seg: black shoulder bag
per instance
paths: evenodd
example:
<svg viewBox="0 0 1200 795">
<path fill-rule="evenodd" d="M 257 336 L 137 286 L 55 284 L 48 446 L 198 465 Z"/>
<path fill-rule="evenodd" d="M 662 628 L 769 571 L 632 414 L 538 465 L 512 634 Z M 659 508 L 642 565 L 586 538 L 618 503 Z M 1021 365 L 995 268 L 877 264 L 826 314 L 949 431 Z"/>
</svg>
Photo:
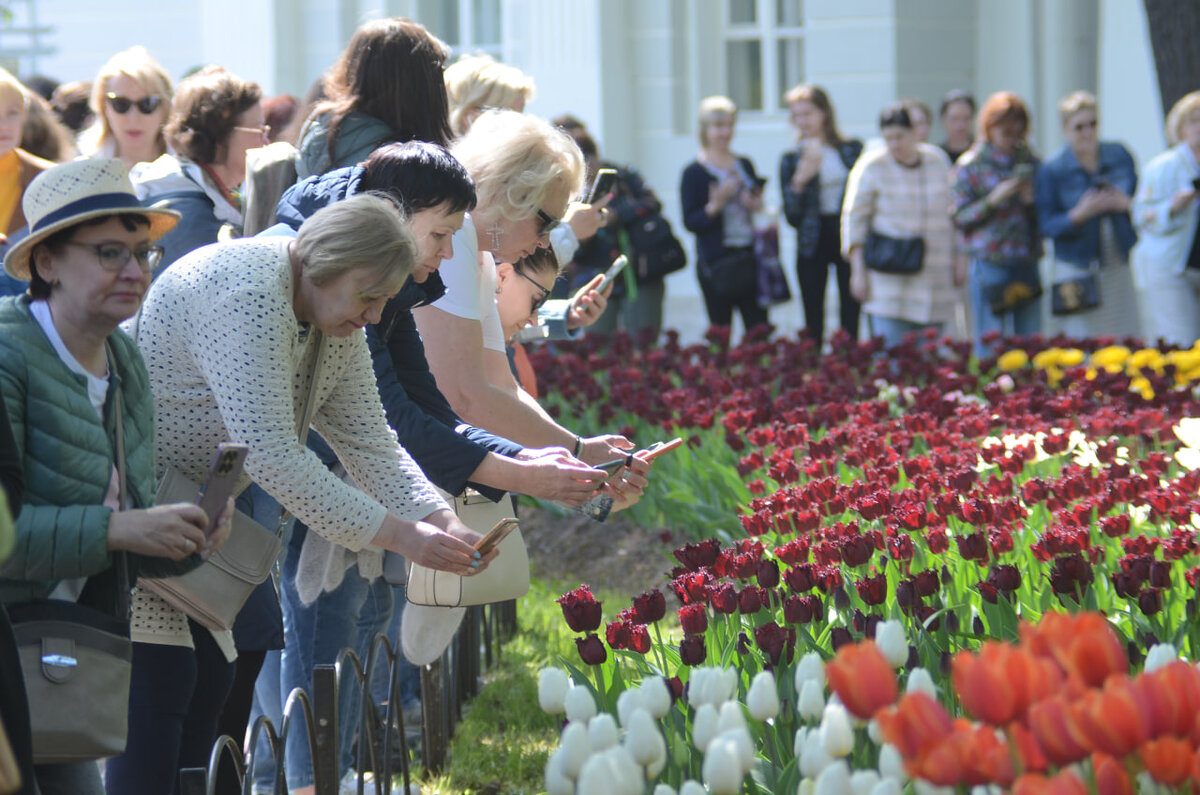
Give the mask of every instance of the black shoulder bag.
<svg viewBox="0 0 1200 795">
<path fill-rule="evenodd" d="M 925 249 L 924 237 L 895 237 L 881 234 L 873 230 L 869 232 L 864 254 L 867 267 L 877 272 L 901 275 L 911 275 L 921 271 Z M 923 160 L 919 168 L 920 181 L 921 226 L 924 227 L 925 203 L 924 165 Z"/>
</svg>

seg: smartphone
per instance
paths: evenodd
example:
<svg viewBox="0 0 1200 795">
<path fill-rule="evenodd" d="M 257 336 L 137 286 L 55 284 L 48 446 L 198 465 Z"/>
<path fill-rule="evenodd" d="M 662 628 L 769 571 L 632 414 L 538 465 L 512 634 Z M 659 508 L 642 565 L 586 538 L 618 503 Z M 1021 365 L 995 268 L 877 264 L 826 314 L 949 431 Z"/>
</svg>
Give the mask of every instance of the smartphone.
<svg viewBox="0 0 1200 795">
<path fill-rule="evenodd" d="M 519 520 L 515 518 L 506 518 L 501 520 L 484 536 L 482 540 L 475 545 L 475 550 L 482 555 L 486 554 L 498 545 L 515 529 L 519 526 Z"/>
<path fill-rule="evenodd" d="M 621 255 L 615 260 L 605 273 L 601 284 L 596 288 L 598 292 L 603 292 L 622 270 L 629 264 L 626 255 Z"/>
<path fill-rule="evenodd" d="M 215 531 L 218 519 L 225 507 L 227 501 L 233 494 L 234 488 L 242 473 L 244 462 L 249 450 L 249 445 L 226 442 L 217 446 L 205 480 L 196 499 L 196 504 L 204 510 L 210 521 L 205 534 L 210 535 Z"/>
<path fill-rule="evenodd" d="M 605 470 L 608 474 L 604 482 L 607 483 L 616 478 L 629 463 L 629 457 L 623 457 L 597 465 L 593 468 Z"/>
<path fill-rule="evenodd" d="M 1192 181 L 1193 190 L 1200 193 L 1200 178 L 1197 178 Z"/>
<path fill-rule="evenodd" d="M 1013 175 L 1020 179 L 1031 179 L 1035 176 L 1036 168 L 1033 163 L 1020 163 L 1015 166 Z"/>
<path fill-rule="evenodd" d="M 603 168 L 598 171 L 586 199 L 586 204 L 591 204 L 612 193 L 617 181 L 618 173 L 616 169 Z"/>
<path fill-rule="evenodd" d="M 683 443 L 683 439 L 679 436 L 669 441 L 654 443 L 641 452 L 640 456 L 645 460 L 652 460 L 662 454 L 680 447 Z"/>
</svg>

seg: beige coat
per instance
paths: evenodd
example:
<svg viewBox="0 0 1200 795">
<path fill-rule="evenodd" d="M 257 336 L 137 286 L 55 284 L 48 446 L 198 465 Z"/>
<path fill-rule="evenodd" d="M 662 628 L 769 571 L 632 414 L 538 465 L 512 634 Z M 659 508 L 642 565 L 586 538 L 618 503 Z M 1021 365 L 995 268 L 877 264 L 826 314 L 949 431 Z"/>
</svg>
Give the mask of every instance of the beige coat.
<svg viewBox="0 0 1200 795">
<path fill-rule="evenodd" d="M 911 276 L 888 274 L 867 270 L 871 297 L 862 308 L 870 314 L 920 323 L 943 322 L 953 319 L 957 291 L 953 284 L 953 266 L 957 243 L 949 212 L 949 160 L 943 151 L 931 145 L 919 144 L 921 166 L 914 168 L 903 167 L 882 147 L 864 153 L 850 172 L 841 218 L 841 235 L 845 256 L 853 246 L 865 246 L 870 231 L 896 237 L 922 237 L 926 243 L 922 269 Z"/>
</svg>

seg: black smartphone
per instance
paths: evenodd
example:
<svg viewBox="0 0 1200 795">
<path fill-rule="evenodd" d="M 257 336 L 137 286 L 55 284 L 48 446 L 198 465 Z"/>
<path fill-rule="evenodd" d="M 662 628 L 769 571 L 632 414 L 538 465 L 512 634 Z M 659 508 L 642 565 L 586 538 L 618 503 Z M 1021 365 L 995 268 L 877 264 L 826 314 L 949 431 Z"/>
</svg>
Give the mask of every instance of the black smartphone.
<svg viewBox="0 0 1200 795">
<path fill-rule="evenodd" d="M 507 518 L 499 521 L 475 546 L 475 550 L 482 555 L 486 554 L 499 544 L 515 529 L 519 526 L 519 521 L 515 518 Z"/>
<path fill-rule="evenodd" d="M 623 470 L 629 462 L 629 457 L 622 457 L 611 461 L 605 462 L 595 466 L 594 468 L 603 470 L 609 474 L 603 483 L 607 483 L 615 479 Z"/>
<path fill-rule="evenodd" d="M 1192 181 L 1193 190 L 1200 193 L 1200 178 L 1197 178 Z"/>
<path fill-rule="evenodd" d="M 208 473 L 197 497 L 196 504 L 204 510 L 210 521 L 205 533 L 210 535 L 215 531 L 218 520 L 242 473 L 244 462 L 250 448 L 244 444 L 226 442 L 218 445 L 213 457 Z"/>
<path fill-rule="evenodd" d="M 591 204 L 597 201 L 611 193 L 615 187 L 618 175 L 618 173 L 615 169 L 603 168 L 598 171 L 586 199 L 586 204 Z"/>
</svg>

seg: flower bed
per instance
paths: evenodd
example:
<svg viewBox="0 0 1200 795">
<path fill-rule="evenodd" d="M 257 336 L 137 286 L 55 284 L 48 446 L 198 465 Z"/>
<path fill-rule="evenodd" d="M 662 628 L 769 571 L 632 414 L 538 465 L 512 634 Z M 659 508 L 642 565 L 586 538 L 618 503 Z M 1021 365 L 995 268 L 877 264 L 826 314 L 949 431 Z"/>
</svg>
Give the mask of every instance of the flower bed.
<svg viewBox="0 0 1200 795">
<path fill-rule="evenodd" d="M 1200 408 L 1192 384 L 1200 373 L 1200 350 L 1159 351 L 1035 339 L 978 364 L 964 347 L 922 338 L 882 356 L 876 345 L 834 340 L 834 353 L 823 357 L 807 342 L 756 339 L 732 349 L 719 338 L 685 349 L 673 341 L 643 354 L 621 339 L 609 348 L 582 346 L 555 354 L 553 367 L 534 365 L 558 408 L 596 432 L 622 426 L 642 443 L 673 434 L 689 438 L 689 450 L 660 458 L 643 509 L 695 539 L 674 552 L 678 565 L 664 586 L 608 613 L 581 591 L 564 594 L 562 606 L 579 637 L 580 663 L 571 664 L 574 699 L 588 695 L 600 712 L 599 741 L 609 737 L 602 714 L 617 714 L 645 775 L 676 787 L 706 777 L 712 791 L 728 791 L 708 758 L 737 757 L 759 791 L 791 791 L 830 768 L 802 764 L 811 736 L 798 732 L 824 712 L 797 676 L 807 650 L 824 659 L 882 631 L 885 659 L 905 672 L 905 686 L 934 692 L 950 716 L 967 707 L 955 673 L 970 658 L 1013 661 L 1031 653 L 1028 639 L 1054 611 L 1091 612 L 1110 635 L 1128 670 L 1138 670 L 1148 649 L 1162 642 L 1193 661 L 1200 652 L 1195 622 L 1200 478 L 1191 437 Z M 648 757 L 660 743 L 633 731 L 632 694 L 665 680 L 678 702 L 648 712 L 664 753 Z M 1001 786 L 1032 770 L 1056 785 L 1025 777 L 1021 786 L 1074 791 L 1056 770 L 1075 760 L 1049 756 L 1045 765 L 1017 757 Z M 582 766 L 560 767 L 573 740 L 567 736 L 548 768 L 548 790 L 585 792 Z M 969 725 L 955 749 L 993 737 L 1006 754 L 1025 736 Z M 860 730 L 844 755 L 879 772 L 879 750 Z M 783 698 L 774 715 L 749 705 L 751 719 L 724 704 L 753 702 L 756 687 Z M 1146 735 L 1127 753 L 1087 746 L 1162 776 L 1141 754 L 1144 744 L 1169 735 Z M 658 624 L 670 593 L 683 637 L 659 637 Z M 1055 686 L 1073 706 L 1088 700 L 1062 664 Z M 620 751 L 589 756 L 584 765 L 604 756 L 609 782 L 622 781 Z M 1087 784 L 1108 761 L 1093 759 L 1069 777 Z M 909 774 L 926 770 L 909 752 L 904 754 Z M 718 695 L 710 698 L 708 676 L 719 678 Z M 938 784 L 977 784 L 970 776 L 942 782 Z M 1190 732 L 1173 731 L 1172 738 L 1191 743 Z M 716 737 L 739 734 L 715 751 Z M 1004 725 L 1028 718 L 1025 708 Z"/>
</svg>

